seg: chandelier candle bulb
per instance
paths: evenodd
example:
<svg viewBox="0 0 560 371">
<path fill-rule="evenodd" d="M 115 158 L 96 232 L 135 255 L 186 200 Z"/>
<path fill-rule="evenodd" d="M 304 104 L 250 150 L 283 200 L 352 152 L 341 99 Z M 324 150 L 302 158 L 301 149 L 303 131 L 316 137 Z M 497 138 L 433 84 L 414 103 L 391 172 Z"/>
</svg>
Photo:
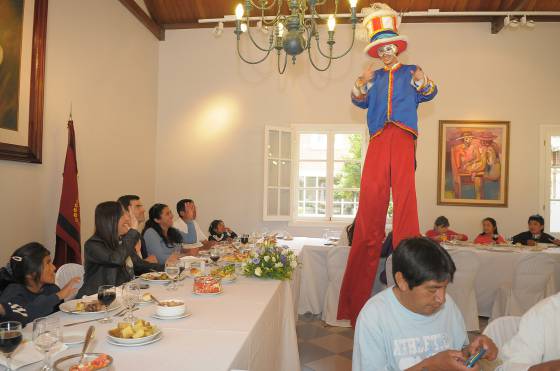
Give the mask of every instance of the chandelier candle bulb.
<svg viewBox="0 0 560 371">
<path fill-rule="evenodd" d="M 241 23 L 240 28 L 242 32 L 247 32 L 247 27 L 248 27 L 246 23 Z"/>
<path fill-rule="evenodd" d="M 333 15 L 330 15 L 327 22 L 328 30 L 329 31 L 333 33 L 336 25 L 336 21 Z"/>
<path fill-rule="evenodd" d="M 236 7 L 235 12 L 236 16 L 236 20 L 240 21 L 242 18 L 244 13 L 244 9 L 242 4 L 240 2 Z"/>
<path fill-rule="evenodd" d="M 357 4 L 357 0 L 349 0 L 350 6 L 350 7 L 355 9 Z"/>
</svg>

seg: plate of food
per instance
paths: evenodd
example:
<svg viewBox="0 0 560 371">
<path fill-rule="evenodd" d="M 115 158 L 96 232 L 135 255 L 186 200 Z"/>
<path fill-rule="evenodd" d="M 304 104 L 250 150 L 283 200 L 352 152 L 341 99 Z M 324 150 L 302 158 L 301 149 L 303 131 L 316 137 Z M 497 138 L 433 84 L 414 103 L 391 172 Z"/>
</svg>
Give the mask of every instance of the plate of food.
<svg viewBox="0 0 560 371">
<path fill-rule="evenodd" d="M 100 313 L 105 313 L 105 307 L 96 299 L 76 299 L 65 302 L 60 305 L 60 310 L 66 313 L 82 315 Z M 116 300 L 108 306 L 107 311 L 113 311 L 121 307 L 120 301 Z"/>
<path fill-rule="evenodd" d="M 220 278 L 213 276 L 200 276 L 195 278 L 193 285 L 193 293 L 197 295 L 218 295 L 222 293 L 222 289 L 221 282 Z"/>
<path fill-rule="evenodd" d="M 235 273 L 235 266 L 233 265 L 225 265 L 225 266 L 215 269 L 211 272 L 211 276 L 217 277 L 218 278 L 224 283 L 229 283 L 233 282 L 237 279 L 237 275 Z"/>
<path fill-rule="evenodd" d="M 186 275 L 191 278 L 199 277 L 200 276 L 204 274 L 204 272 L 198 267 L 189 267 L 191 268 L 186 268 Z"/>
<path fill-rule="evenodd" d="M 83 360 L 81 360 L 82 354 L 74 354 L 60 358 L 54 364 L 54 370 L 59 371 L 90 371 L 106 369 L 112 364 L 113 358 L 109 355 L 102 353 L 85 353 L 83 356 Z"/>
<path fill-rule="evenodd" d="M 160 330 L 149 322 L 138 318 L 133 324 L 125 322 L 118 323 L 117 327 L 108 331 L 107 339 L 111 344 L 129 346 L 144 345 L 153 341 L 161 335 L 161 330 Z"/>
<path fill-rule="evenodd" d="M 232 254 L 224 256 L 220 259 L 224 262 L 234 263 L 238 263 L 243 262 L 250 258 L 248 253 L 233 252 Z"/>
<path fill-rule="evenodd" d="M 156 283 L 166 283 L 171 281 L 171 280 L 167 274 L 168 273 L 162 272 L 149 272 L 141 275 L 140 276 L 141 279 L 149 282 Z"/>
</svg>

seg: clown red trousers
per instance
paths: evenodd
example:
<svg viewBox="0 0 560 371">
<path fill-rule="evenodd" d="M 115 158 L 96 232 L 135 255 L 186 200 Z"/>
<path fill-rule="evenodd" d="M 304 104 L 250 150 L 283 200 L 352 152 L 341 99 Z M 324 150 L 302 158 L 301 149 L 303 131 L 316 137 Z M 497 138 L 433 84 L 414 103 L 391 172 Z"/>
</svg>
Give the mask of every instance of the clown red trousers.
<svg viewBox="0 0 560 371">
<path fill-rule="evenodd" d="M 382 132 L 370 140 L 362 174 L 359 203 L 352 244 L 341 289 L 338 310 L 338 319 L 350 319 L 354 327 L 361 309 L 370 297 L 381 253 L 381 246 L 385 236 L 386 216 L 390 198 L 390 191 L 392 187 L 393 209 L 393 247 L 397 246 L 402 239 L 420 234 L 419 229 L 415 183 L 415 138 L 411 133 L 388 122 Z"/>
</svg>

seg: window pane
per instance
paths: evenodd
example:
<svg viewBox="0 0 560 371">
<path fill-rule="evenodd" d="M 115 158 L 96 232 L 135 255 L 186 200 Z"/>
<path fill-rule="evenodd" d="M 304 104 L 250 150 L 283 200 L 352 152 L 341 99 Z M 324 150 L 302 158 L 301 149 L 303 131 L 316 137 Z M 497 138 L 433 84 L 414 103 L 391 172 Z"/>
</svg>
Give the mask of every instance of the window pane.
<svg viewBox="0 0 560 371">
<path fill-rule="evenodd" d="M 305 160 L 327 160 L 327 134 L 299 134 L 299 153 L 300 159 Z"/>
<path fill-rule="evenodd" d="M 335 134 L 334 153 L 334 160 L 361 160 L 362 156 L 362 134 Z"/>
<path fill-rule="evenodd" d="M 333 202 L 333 216 L 355 216 L 358 208 L 359 195 L 359 191 L 335 191 L 333 194 L 334 199 Z"/>
<path fill-rule="evenodd" d="M 280 141 L 279 132 L 276 130 L 271 130 L 269 131 L 268 144 L 268 152 L 267 156 L 270 158 L 278 158 L 279 156 L 279 139 Z"/>
<path fill-rule="evenodd" d="M 304 184 L 302 185 L 305 187 L 318 187 L 318 181 L 321 182 L 320 178 L 326 179 L 327 171 L 327 167 L 326 162 L 300 162 L 299 167 L 299 172 L 300 186 L 303 180 Z"/>
<path fill-rule="evenodd" d="M 280 191 L 280 202 L 279 209 L 280 207 L 280 212 L 279 214 L 283 216 L 289 216 L 290 214 L 290 190 L 282 189 Z"/>
<path fill-rule="evenodd" d="M 285 161 L 281 160 L 280 163 L 280 186 L 283 187 L 289 187 L 290 185 L 291 169 L 291 161 Z"/>
<path fill-rule="evenodd" d="M 361 179 L 361 162 L 349 161 L 344 162 L 335 162 L 333 175 L 334 177 L 333 182 L 335 188 L 359 188 Z"/>
<path fill-rule="evenodd" d="M 305 191 L 305 201 L 310 202 L 308 201 L 314 202 L 318 200 L 317 195 L 317 194 L 316 190 L 309 190 Z"/>
<path fill-rule="evenodd" d="M 279 174 L 278 160 L 268 160 L 268 186 L 278 186 L 278 172 Z"/>
<path fill-rule="evenodd" d="M 291 133 L 287 132 L 282 132 L 281 135 L 281 158 L 287 159 L 291 159 Z"/>
<path fill-rule="evenodd" d="M 267 211 L 267 215 L 272 216 L 274 216 L 278 214 L 278 190 L 276 189 L 268 189 Z"/>
</svg>

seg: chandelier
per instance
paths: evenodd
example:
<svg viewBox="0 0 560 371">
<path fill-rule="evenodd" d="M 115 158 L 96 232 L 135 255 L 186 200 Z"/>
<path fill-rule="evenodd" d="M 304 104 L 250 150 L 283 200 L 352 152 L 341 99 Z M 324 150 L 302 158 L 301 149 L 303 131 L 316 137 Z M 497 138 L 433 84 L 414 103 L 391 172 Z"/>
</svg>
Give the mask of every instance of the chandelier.
<svg viewBox="0 0 560 371">
<path fill-rule="evenodd" d="M 272 51 L 276 49 L 278 71 L 281 75 L 285 72 L 289 55 L 295 65 L 297 55 L 307 51 L 312 66 L 319 71 L 325 71 L 330 67 L 333 60 L 341 58 L 349 52 L 354 44 L 356 29 L 356 5 L 358 0 L 349 0 L 351 11 L 350 18 L 352 26 L 352 40 L 349 48 L 339 55 L 333 55 L 333 50 L 337 12 L 339 0 L 334 0 L 334 13 L 326 17 L 318 13 L 316 7 L 324 4 L 329 0 L 287 0 L 290 14 L 286 15 L 281 14 L 281 10 L 284 0 L 245 0 L 244 5 L 238 4 L 236 8 L 236 26 L 234 32 L 237 37 L 237 52 L 241 60 L 249 64 L 257 64 L 265 61 Z M 246 32 L 253 46 L 263 53 L 262 59 L 250 60 L 243 56 L 240 50 L 240 38 Z M 268 45 L 263 46 L 256 42 L 252 32 L 251 20 L 258 20 L 258 23 L 268 35 Z M 324 52 L 321 46 L 318 25 L 326 22 L 328 38 L 326 42 L 328 51 Z M 315 40 L 317 52 L 327 61 L 325 67 L 321 67 L 313 60 L 312 51 L 313 39 Z M 253 19 L 250 13 L 254 9 L 261 14 Z M 265 16 L 265 12 L 272 12 L 276 6 L 275 16 Z"/>
</svg>

